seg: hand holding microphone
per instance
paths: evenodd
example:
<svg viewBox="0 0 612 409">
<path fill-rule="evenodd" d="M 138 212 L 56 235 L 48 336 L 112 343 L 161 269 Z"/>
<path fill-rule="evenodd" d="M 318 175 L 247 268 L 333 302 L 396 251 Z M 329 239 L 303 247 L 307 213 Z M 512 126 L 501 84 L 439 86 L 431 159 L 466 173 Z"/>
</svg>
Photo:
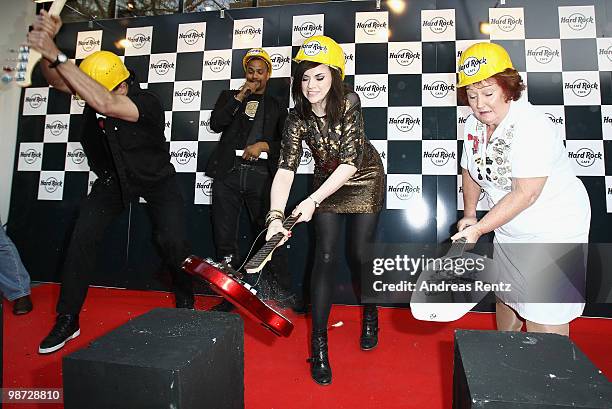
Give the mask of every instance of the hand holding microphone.
<svg viewBox="0 0 612 409">
<path fill-rule="evenodd" d="M 236 100 L 237 98 L 241 102 L 257 89 L 258 85 L 258 83 L 256 82 L 252 82 L 247 80 L 241 87 L 239 92 L 236 96 Z"/>
</svg>

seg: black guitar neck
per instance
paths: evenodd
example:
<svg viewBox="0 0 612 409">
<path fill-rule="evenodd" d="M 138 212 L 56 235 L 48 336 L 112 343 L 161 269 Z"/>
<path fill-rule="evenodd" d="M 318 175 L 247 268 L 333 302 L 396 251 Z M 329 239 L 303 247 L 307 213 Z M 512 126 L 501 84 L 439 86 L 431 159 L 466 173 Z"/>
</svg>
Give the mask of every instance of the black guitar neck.
<svg viewBox="0 0 612 409">
<path fill-rule="evenodd" d="M 462 256 L 464 252 L 467 243 L 467 239 L 464 237 L 462 237 L 451 244 L 451 246 L 448 251 L 443 257 L 444 258 L 457 258 Z"/>
<path fill-rule="evenodd" d="M 277 233 L 269 239 L 256 254 L 249 260 L 245 266 L 245 270 L 249 273 L 253 273 L 257 272 L 261 269 L 284 236 L 282 233 Z M 285 219 L 282 226 L 287 230 L 291 230 L 297 222 L 299 215 L 297 216 L 290 216 Z"/>
</svg>

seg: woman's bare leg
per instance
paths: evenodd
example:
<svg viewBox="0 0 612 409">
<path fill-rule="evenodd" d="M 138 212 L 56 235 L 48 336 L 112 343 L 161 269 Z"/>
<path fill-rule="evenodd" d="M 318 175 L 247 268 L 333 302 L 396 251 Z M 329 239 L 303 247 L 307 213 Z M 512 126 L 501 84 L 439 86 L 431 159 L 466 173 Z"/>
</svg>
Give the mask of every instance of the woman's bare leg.
<svg viewBox="0 0 612 409">
<path fill-rule="evenodd" d="M 535 323 L 528 320 L 526 322 L 528 332 L 550 333 L 562 335 L 569 336 L 569 323 L 565 324 L 555 325 L 548 325 Z"/>
<path fill-rule="evenodd" d="M 497 299 L 496 304 L 496 319 L 497 329 L 501 331 L 521 331 L 523 323 L 519 316 L 518 316 L 514 310 L 504 303 L 501 300 Z"/>
</svg>

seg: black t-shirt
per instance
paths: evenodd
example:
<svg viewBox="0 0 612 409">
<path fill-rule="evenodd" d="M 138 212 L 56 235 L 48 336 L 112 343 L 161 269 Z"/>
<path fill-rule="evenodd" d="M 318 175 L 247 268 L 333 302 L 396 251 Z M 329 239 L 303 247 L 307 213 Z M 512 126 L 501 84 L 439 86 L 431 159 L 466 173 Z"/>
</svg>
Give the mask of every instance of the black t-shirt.
<svg viewBox="0 0 612 409">
<path fill-rule="evenodd" d="M 263 127 L 263 121 L 260 121 L 259 125 L 261 129 L 255 129 L 252 140 L 248 140 L 251 133 L 256 122 L 257 113 L 261 114 L 260 109 L 263 109 L 263 95 L 259 94 L 251 94 L 245 98 L 241 105 L 238 113 L 239 117 L 238 137 L 236 139 L 235 149 L 243 149 L 248 145 L 252 144 L 262 139 Z"/>
<path fill-rule="evenodd" d="M 152 92 L 137 90 L 128 96 L 138 108 L 139 118 L 137 122 L 130 122 L 111 117 L 102 118 L 98 119 L 94 110 L 87 105 L 85 115 L 85 120 L 82 137 L 82 143 L 91 168 L 99 177 L 107 173 L 115 175 L 119 178 L 124 191 L 132 191 L 152 186 L 175 172 L 174 168 L 170 161 L 170 157 L 164 135 L 164 116 L 163 109 L 159 100 Z"/>
</svg>

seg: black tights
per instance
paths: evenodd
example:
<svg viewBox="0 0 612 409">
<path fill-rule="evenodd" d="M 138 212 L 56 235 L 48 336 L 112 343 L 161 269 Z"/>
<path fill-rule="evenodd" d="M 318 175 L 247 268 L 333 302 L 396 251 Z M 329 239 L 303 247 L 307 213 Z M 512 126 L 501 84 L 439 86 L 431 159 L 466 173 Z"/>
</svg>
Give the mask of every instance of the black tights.
<svg viewBox="0 0 612 409">
<path fill-rule="evenodd" d="M 360 267 L 369 260 L 365 259 L 369 253 L 368 245 L 373 244 L 379 213 L 345 214 L 323 212 L 315 215 L 314 220 L 316 236 L 316 243 L 315 258 L 311 281 L 311 295 L 313 331 L 322 331 L 326 330 L 332 303 L 334 285 L 336 274 L 337 262 L 339 255 L 338 243 L 343 220 L 351 227 L 347 233 L 349 262 L 353 275 L 360 274 Z"/>
</svg>

